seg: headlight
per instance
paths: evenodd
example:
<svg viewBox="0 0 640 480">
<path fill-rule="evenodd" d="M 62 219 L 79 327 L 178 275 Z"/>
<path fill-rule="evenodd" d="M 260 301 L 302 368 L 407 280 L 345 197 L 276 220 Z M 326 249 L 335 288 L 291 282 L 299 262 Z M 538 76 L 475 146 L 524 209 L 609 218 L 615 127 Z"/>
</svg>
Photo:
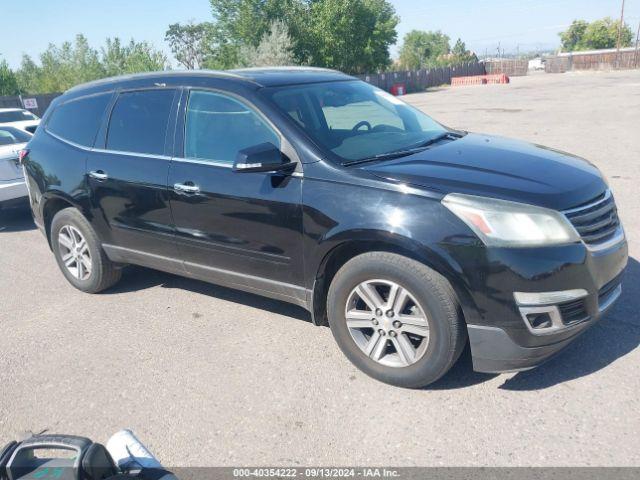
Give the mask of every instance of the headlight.
<svg viewBox="0 0 640 480">
<path fill-rule="evenodd" d="M 559 212 L 552 210 L 525 204 L 482 197 L 460 194 L 449 194 L 442 201 L 443 205 L 451 211 L 471 228 L 487 246 L 514 247 L 529 247 L 565 244 L 579 241 L 580 237 L 565 216 Z"/>
</svg>

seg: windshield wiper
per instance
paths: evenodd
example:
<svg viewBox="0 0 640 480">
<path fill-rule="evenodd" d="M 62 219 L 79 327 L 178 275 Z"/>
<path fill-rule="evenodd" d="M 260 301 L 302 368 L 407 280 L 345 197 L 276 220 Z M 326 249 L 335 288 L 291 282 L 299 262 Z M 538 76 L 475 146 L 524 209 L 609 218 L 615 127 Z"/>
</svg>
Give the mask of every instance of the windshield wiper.
<svg viewBox="0 0 640 480">
<path fill-rule="evenodd" d="M 446 131 L 420 144 L 419 148 L 424 148 L 432 145 L 442 140 L 446 139 L 450 139 L 454 140 L 462 137 L 462 135 L 455 132 Z"/>
<path fill-rule="evenodd" d="M 344 166 L 348 166 L 371 162 L 375 161 L 392 159 L 399 158 L 413 154 L 424 150 L 424 146 L 414 148 L 399 150 L 386 153 L 380 154 L 374 156 L 356 160 L 348 161 L 341 164 Z"/>
<path fill-rule="evenodd" d="M 348 166 L 377 161 L 399 158 L 423 151 L 428 147 L 438 142 L 447 138 L 454 139 L 458 139 L 464 136 L 455 132 L 446 131 L 422 143 L 415 147 L 379 154 L 374 156 L 361 159 L 344 162 L 342 166 Z"/>
</svg>

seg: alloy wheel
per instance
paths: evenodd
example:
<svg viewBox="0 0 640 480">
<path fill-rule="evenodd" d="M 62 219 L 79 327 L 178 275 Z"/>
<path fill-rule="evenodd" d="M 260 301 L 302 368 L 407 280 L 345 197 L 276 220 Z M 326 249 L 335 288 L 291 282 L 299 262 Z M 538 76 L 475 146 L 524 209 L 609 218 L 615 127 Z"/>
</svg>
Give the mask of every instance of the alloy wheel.
<svg viewBox="0 0 640 480">
<path fill-rule="evenodd" d="M 408 290 L 395 282 L 380 279 L 362 282 L 352 290 L 347 300 L 345 311 L 346 323 L 352 338 L 362 352 L 377 363 L 390 367 L 407 367 L 417 362 L 425 355 L 429 342 L 429 322 L 424 310 Z"/>
<path fill-rule="evenodd" d="M 89 278 L 92 271 L 92 261 L 90 251 L 86 240 L 80 231 L 75 227 L 71 225 L 65 225 L 59 230 L 58 239 L 58 243 L 60 256 L 65 267 L 73 277 L 79 280 L 85 280 Z"/>
</svg>

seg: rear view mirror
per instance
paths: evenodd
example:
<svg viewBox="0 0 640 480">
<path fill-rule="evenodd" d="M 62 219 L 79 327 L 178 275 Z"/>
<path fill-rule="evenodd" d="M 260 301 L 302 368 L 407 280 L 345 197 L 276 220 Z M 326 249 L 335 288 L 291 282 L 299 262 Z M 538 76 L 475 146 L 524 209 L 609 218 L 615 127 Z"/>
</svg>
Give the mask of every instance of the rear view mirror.
<svg viewBox="0 0 640 480">
<path fill-rule="evenodd" d="M 290 162 L 288 158 L 280 151 L 280 149 L 271 143 L 265 143 L 249 147 L 238 152 L 233 168 L 237 172 L 270 172 L 286 170 L 295 166 L 295 162 Z"/>
</svg>

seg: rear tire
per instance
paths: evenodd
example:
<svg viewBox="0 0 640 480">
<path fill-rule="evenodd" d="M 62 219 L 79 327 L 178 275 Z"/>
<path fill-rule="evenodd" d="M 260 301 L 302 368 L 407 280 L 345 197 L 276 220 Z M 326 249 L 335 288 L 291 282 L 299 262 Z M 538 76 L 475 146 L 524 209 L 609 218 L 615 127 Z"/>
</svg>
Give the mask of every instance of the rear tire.
<svg viewBox="0 0 640 480">
<path fill-rule="evenodd" d="M 444 277 L 421 263 L 400 255 L 384 252 L 373 252 L 360 255 L 347 262 L 336 274 L 330 286 L 327 299 L 327 310 L 330 327 L 339 347 L 355 366 L 370 376 L 386 383 L 407 388 L 419 388 L 434 382 L 444 375 L 458 359 L 463 350 L 467 337 L 466 327 L 453 289 Z"/>
<path fill-rule="evenodd" d="M 59 267 L 67 280 L 76 288 L 87 293 L 98 293 L 116 284 L 121 278 L 122 270 L 107 257 L 95 232 L 84 216 L 75 208 L 67 208 L 60 211 L 54 216 L 51 226 L 51 241 L 52 249 Z"/>
</svg>

